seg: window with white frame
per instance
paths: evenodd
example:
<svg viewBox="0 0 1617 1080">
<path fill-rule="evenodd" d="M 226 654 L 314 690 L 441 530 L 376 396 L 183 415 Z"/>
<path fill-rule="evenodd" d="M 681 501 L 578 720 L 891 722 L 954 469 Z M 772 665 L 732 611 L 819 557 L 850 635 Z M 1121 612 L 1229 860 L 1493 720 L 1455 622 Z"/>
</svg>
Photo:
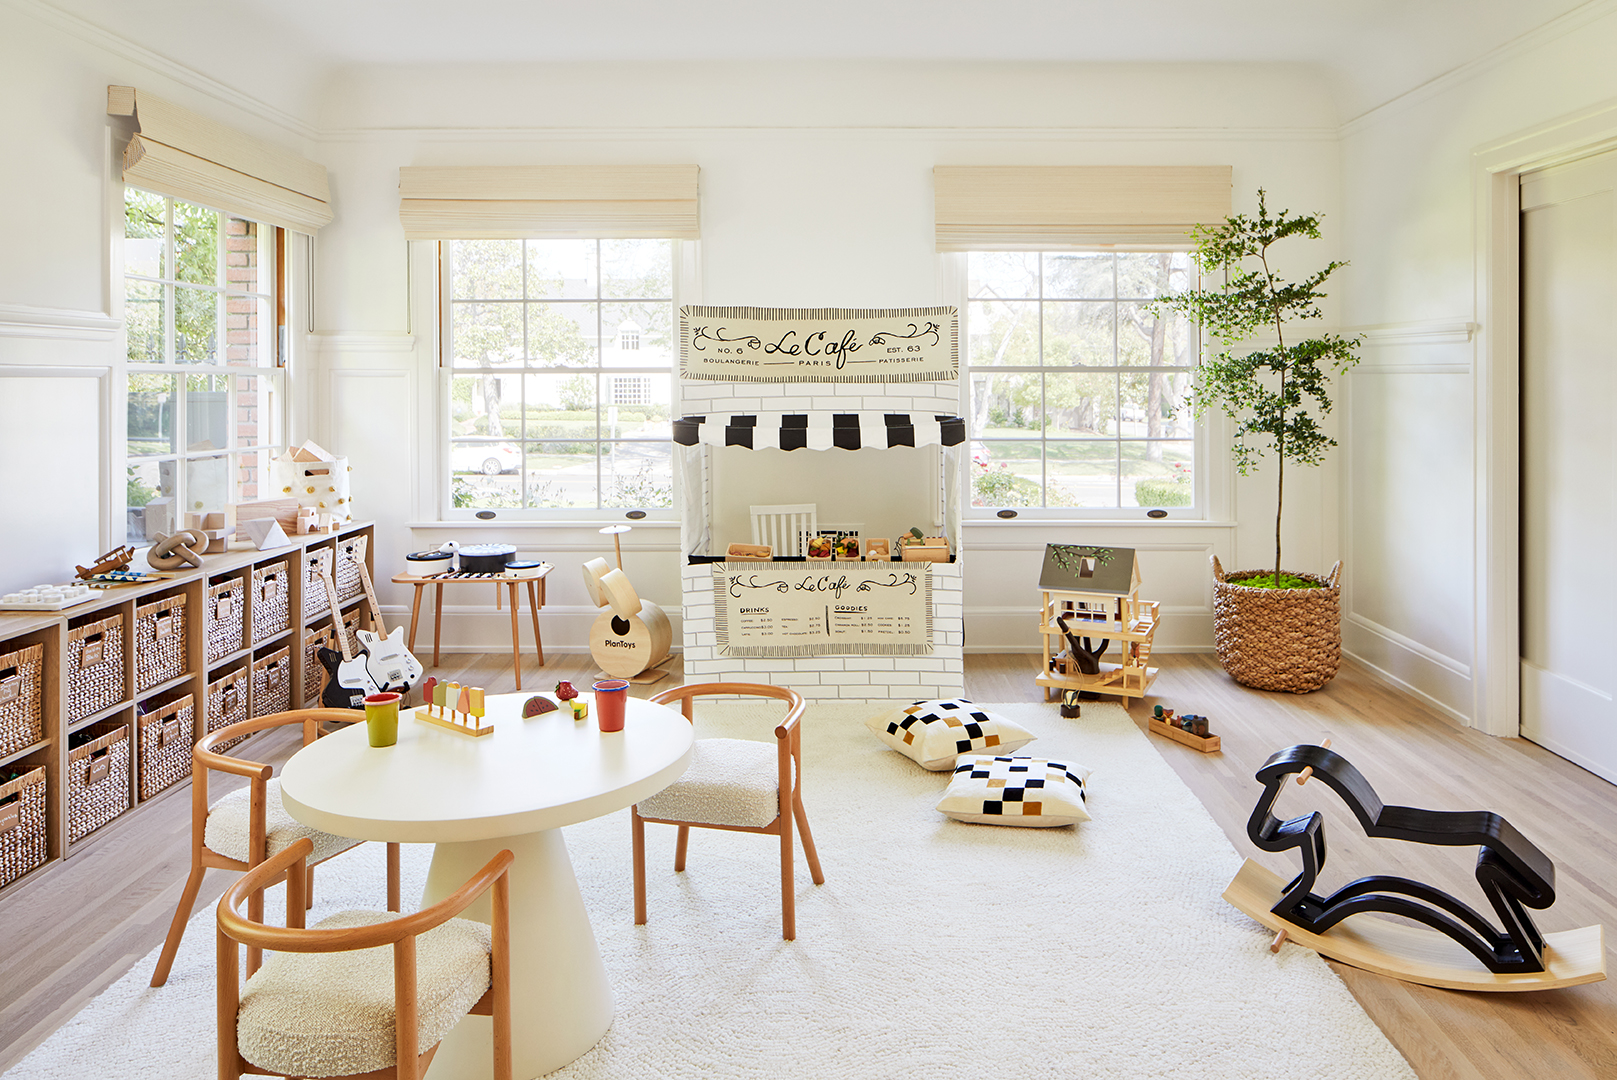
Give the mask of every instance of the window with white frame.
<svg viewBox="0 0 1617 1080">
<path fill-rule="evenodd" d="M 126 186 L 124 233 L 124 315 L 127 347 L 126 536 L 133 543 L 185 526 L 185 514 L 220 511 L 229 503 L 264 498 L 270 459 L 282 450 L 283 371 L 277 357 L 277 228 Z"/>
<path fill-rule="evenodd" d="M 673 273 L 674 241 L 664 239 L 441 240 L 442 352 L 447 381 L 446 516 L 454 517 L 489 509 L 535 512 L 592 511 L 610 507 L 661 508 L 672 507 L 671 417 L 674 340 Z"/>
<path fill-rule="evenodd" d="M 970 251 L 966 255 L 971 506 L 983 509 L 1044 508 L 1054 516 L 1101 517 L 1156 507 L 1177 507 L 1176 515 L 1196 511 L 1196 437 L 1188 404 L 1199 343 L 1197 328 L 1175 313 L 1150 310 L 1149 301 L 1193 285 L 1196 271 L 1185 251 Z"/>
</svg>

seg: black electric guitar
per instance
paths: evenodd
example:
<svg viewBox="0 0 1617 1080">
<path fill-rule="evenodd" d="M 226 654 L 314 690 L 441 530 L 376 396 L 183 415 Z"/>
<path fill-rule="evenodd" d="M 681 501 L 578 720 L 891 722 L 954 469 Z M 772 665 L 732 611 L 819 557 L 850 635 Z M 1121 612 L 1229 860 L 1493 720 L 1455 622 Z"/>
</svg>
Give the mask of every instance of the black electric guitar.
<svg viewBox="0 0 1617 1080">
<path fill-rule="evenodd" d="M 365 654 L 354 655 L 346 629 L 342 624 L 341 607 L 328 562 L 322 575 L 333 617 L 333 623 L 341 652 L 324 647 L 317 649 L 317 656 L 326 671 L 326 679 L 321 692 L 321 705 L 327 708 L 363 709 L 363 697 L 380 692 L 367 668 Z"/>
</svg>

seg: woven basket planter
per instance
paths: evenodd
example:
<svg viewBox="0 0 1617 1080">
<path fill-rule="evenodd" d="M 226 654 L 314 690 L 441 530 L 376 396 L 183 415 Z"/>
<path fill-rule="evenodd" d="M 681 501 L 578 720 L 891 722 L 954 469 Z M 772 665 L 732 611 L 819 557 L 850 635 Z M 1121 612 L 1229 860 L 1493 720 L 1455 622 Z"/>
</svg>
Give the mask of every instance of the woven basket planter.
<svg viewBox="0 0 1617 1080">
<path fill-rule="evenodd" d="M 1268 589 L 1241 585 L 1241 581 L 1273 570 L 1224 571 L 1215 555 L 1210 559 L 1214 577 L 1214 632 L 1219 664 L 1240 684 L 1260 689 L 1306 693 L 1323 687 L 1339 671 L 1341 654 L 1340 601 L 1341 562 L 1337 562 L 1328 578 L 1307 574 L 1295 575 L 1320 582 L 1320 587 L 1308 589 Z"/>
</svg>

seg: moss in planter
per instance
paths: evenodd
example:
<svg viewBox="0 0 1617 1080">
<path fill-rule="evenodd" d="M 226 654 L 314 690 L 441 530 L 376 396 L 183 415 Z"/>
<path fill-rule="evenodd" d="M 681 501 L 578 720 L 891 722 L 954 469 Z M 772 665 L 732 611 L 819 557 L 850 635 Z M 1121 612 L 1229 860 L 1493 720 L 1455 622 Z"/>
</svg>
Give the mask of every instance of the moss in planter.
<svg viewBox="0 0 1617 1080">
<path fill-rule="evenodd" d="M 1271 572 L 1262 573 L 1237 580 L 1232 578 L 1228 580 L 1233 584 L 1257 588 L 1271 589 L 1275 588 L 1286 589 L 1317 589 L 1329 587 L 1317 580 L 1300 576 L 1282 571 L 1279 576 L 1281 581 L 1277 587 L 1274 582 L 1275 575 Z"/>
</svg>

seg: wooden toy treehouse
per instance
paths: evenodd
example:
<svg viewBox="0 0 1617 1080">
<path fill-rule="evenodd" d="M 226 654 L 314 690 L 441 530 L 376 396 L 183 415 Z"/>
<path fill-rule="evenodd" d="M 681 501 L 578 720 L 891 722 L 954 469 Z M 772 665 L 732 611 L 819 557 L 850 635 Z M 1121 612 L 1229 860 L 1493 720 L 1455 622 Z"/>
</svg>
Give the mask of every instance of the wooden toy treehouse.
<svg viewBox="0 0 1617 1080">
<path fill-rule="evenodd" d="M 1041 590 L 1040 627 L 1044 660 L 1036 682 L 1045 688 L 1046 701 L 1054 700 L 1065 689 L 1131 698 L 1143 697 L 1158 672 L 1147 665 L 1159 616 L 1160 602 L 1139 599 L 1141 579 L 1135 549 L 1058 544 L 1049 544 L 1046 550 L 1039 586 Z"/>
</svg>

